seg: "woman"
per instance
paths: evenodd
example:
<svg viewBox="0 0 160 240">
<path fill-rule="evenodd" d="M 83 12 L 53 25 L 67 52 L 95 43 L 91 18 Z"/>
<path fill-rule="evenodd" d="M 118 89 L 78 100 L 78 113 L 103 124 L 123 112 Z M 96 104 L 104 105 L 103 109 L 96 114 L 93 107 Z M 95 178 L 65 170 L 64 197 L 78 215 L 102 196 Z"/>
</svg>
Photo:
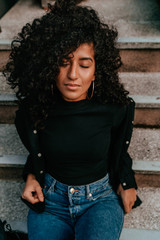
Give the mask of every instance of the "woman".
<svg viewBox="0 0 160 240">
<path fill-rule="evenodd" d="M 28 227 L 29 239 L 54 239 L 58 240 L 69 239 L 84 240 L 119 239 L 124 219 L 124 213 L 129 213 L 137 200 L 136 191 L 137 187 L 132 168 L 132 160 L 127 152 L 132 132 L 134 112 L 134 101 L 128 97 L 128 93 L 119 82 L 117 69 L 121 66 L 121 61 L 115 41 L 117 37 L 116 30 L 101 22 L 97 14 L 93 9 L 76 5 L 75 1 L 65 1 L 59 0 L 51 7 L 49 12 L 40 19 L 35 19 L 31 25 L 27 24 L 19 34 L 19 38 L 12 43 L 11 59 L 5 70 L 11 73 L 8 80 L 12 87 L 17 89 L 16 95 L 19 100 L 19 109 L 16 114 L 15 124 L 22 141 L 28 150 L 29 154 L 24 170 L 23 176 L 26 183 L 21 199 L 31 208 L 28 215 Z"/>
</svg>

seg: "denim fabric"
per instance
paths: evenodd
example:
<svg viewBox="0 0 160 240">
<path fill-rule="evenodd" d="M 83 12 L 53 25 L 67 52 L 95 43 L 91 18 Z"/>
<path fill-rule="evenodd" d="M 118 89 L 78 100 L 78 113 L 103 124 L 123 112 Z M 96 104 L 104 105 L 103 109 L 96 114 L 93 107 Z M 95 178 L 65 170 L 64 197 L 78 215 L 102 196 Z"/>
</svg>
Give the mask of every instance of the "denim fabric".
<svg viewBox="0 0 160 240">
<path fill-rule="evenodd" d="M 45 211 L 39 214 L 30 209 L 28 216 L 28 228 L 29 240 L 78 240 L 118 240 L 122 230 L 124 219 L 124 212 L 121 200 L 113 190 L 109 182 L 109 176 L 108 174 L 103 178 L 91 184 L 78 186 L 69 186 L 59 182 L 50 175 L 46 173 L 45 178 L 45 186 L 43 190 L 45 198 Z"/>
</svg>

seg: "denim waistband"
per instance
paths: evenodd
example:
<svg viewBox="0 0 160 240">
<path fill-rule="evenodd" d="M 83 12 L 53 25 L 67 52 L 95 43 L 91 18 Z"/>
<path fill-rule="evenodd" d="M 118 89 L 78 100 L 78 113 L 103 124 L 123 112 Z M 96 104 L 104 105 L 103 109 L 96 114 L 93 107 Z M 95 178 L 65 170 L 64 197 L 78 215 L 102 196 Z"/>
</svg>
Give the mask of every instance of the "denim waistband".
<svg viewBox="0 0 160 240">
<path fill-rule="evenodd" d="M 61 182 L 52 177 L 50 174 L 46 173 L 45 176 L 45 182 L 46 186 L 48 184 L 54 188 L 60 189 L 62 191 L 68 193 L 68 192 L 73 190 L 74 192 L 78 191 L 79 193 L 84 194 L 88 196 L 92 193 L 104 187 L 105 186 L 109 185 L 109 175 L 108 173 L 102 178 L 94 182 L 84 185 L 74 186 L 76 185 L 68 185 Z"/>
</svg>

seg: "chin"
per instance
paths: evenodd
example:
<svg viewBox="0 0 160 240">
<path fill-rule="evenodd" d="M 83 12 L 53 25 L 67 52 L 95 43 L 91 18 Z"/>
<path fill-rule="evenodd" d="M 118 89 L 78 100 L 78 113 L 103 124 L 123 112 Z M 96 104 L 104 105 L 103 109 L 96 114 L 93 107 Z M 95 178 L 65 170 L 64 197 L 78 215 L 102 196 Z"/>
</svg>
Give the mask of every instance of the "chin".
<svg viewBox="0 0 160 240">
<path fill-rule="evenodd" d="M 86 96 L 80 96 L 82 95 L 74 96 L 69 95 L 71 96 L 68 96 L 64 95 L 66 96 L 63 95 L 64 100 L 71 101 L 78 101 L 86 98 Z"/>
</svg>

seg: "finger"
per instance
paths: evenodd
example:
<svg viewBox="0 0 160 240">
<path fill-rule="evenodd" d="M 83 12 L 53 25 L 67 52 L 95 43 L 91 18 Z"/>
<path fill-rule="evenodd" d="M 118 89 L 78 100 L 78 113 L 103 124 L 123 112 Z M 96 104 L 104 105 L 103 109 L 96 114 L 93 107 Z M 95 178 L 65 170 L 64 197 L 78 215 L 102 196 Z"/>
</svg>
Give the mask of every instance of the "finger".
<svg viewBox="0 0 160 240">
<path fill-rule="evenodd" d="M 32 194 L 33 193 L 25 193 L 25 191 L 22 195 L 22 198 L 33 204 L 34 204 L 40 201 L 39 200 L 39 199 L 34 197 Z"/>
<path fill-rule="evenodd" d="M 124 207 L 125 214 L 126 214 L 130 212 L 130 208 L 128 207 Z"/>
<path fill-rule="evenodd" d="M 125 210 L 125 214 L 128 214 L 130 212 L 132 208 L 126 208 Z"/>
<path fill-rule="evenodd" d="M 42 192 L 42 190 L 40 186 L 37 186 L 36 189 L 37 196 L 39 200 L 39 201 L 43 202 L 44 200 L 44 196 Z"/>
<path fill-rule="evenodd" d="M 134 205 L 135 201 L 130 203 L 130 209 L 131 207 L 131 210 Z"/>
<path fill-rule="evenodd" d="M 125 202 L 124 204 L 123 202 L 124 208 L 124 210 L 126 214 L 130 212 L 132 208 L 130 204 Z"/>
<path fill-rule="evenodd" d="M 126 208 L 126 213 L 129 213 L 132 209 L 133 205 L 134 207 L 134 202 L 130 202 Z"/>
</svg>

